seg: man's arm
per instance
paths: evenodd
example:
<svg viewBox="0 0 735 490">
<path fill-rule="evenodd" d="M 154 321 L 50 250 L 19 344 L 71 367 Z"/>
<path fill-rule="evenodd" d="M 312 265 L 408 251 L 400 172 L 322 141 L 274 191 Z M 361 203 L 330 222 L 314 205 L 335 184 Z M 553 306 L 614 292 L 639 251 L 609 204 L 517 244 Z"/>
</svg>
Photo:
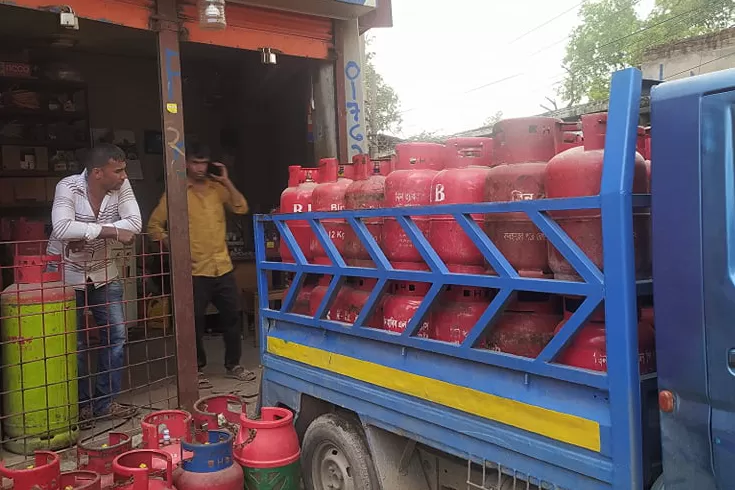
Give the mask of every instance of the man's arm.
<svg viewBox="0 0 735 490">
<path fill-rule="evenodd" d="M 150 216 L 147 227 L 147 231 L 151 238 L 156 241 L 164 241 L 168 238 L 167 227 L 167 206 L 166 195 L 164 194 L 161 198 L 158 204 Z"/>
<path fill-rule="evenodd" d="M 54 235 L 61 241 L 89 241 L 98 238 L 116 238 L 117 232 L 114 226 L 103 226 L 96 223 L 88 223 L 76 221 L 76 212 L 73 194 L 67 183 L 62 180 L 57 184 L 56 188 L 51 217 L 53 230 Z"/>
<path fill-rule="evenodd" d="M 223 203 L 228 210 L 234 214 L 243 215 L 248 213 L 249 207 L 246 199 L 236 188 L 230 179 L 227 168 L 222 163 L 213 163 L 221 169 L 221 175 L 211 175 L 212 179 L 221 184 L 222 187 L 218 188 L 219 195 Z"/>
<path fill-rule="evenodd" d="M 118 205 L 118 212 L 121 219 L 112 224 L 117 228 L 127 230 L 135 234 L 139 234 L 142 230 L 142 219 L 139 207 L 129 180 L 126 180 L 120 189 Z"/>
</svg>

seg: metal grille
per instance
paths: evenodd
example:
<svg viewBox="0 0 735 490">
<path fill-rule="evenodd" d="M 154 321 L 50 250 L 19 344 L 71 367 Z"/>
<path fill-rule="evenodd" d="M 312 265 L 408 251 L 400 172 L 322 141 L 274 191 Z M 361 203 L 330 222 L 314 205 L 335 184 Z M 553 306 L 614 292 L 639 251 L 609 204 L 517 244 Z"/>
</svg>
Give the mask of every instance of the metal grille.
<svg viewBox="0 0 735 490">
<path fill-rule="evenodd" d="M 524 474 L 516 471 L 510 468 L 498 466 L 484 461 L 482 465 L 474 463 L 470 460 L 467 461 L 467 490 L 569 490 L 546 481 L 541 480 L 531 475 Z"/>
<path fill-rule="evenodd" d="M 93 441 L 111 431 L 134 433 L 140 429 L 140 418 L 155 410 L 178 407 L 174 333 L 171 312 L 170 277 L 167 252 L 144 236 L 139 236 L 130 247 L 109 241 L 95 249 L 89 242 L 83 252 L 48 255 L 46 241 L 1 242 L 2 258 L 2 288 L 0 316 L 0 386 L 3 459 L 9 465 L 27 460 L 37 450 L 66 451 L 80 442 Z M 91 260 L 82 258 L 84 253 L 92 253 Z"/>
</svg>

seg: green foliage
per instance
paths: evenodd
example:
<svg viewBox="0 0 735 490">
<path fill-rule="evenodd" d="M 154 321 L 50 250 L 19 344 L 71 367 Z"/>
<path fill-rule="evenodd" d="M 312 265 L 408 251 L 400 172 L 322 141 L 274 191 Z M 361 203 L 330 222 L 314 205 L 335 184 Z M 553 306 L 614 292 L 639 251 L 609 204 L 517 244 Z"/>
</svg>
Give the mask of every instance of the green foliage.
<svg viewBox="0 0 735 490">
<path fill-rule="evenodd" d="M 401 131 L 402 120 L 399 97 L 393 88 L 385 82 L 383 78 L 376 70 L 373 61 L 375 53 L 367 49 L 363 73 L 366 123 L 368 127 L 368 134 L 373 136 L 385 132 L 396 134 Z M 366 46 L 370 46 L 370 41 L 366 38 Z"/>
<path fill-rule="evenodd" d="M 654 8 L 647 18 L 641 19 L 637 16 L 635 8 L 639 0 L 590 0 L 580 8 L 580 24 L 572 31 L 563 64 L 566 74 L 558 94 L 571 105 L 585 100 L 603 100 L 608 97 L 610 76 L 612 72 L 630 66 L 640 66 L 645 51 L 654 46 L 670 43 L 690 37 L 715 32 L 732 25 L 735 20 L 735 3 L 731 0 L 656 0 Z"/>
</svg>

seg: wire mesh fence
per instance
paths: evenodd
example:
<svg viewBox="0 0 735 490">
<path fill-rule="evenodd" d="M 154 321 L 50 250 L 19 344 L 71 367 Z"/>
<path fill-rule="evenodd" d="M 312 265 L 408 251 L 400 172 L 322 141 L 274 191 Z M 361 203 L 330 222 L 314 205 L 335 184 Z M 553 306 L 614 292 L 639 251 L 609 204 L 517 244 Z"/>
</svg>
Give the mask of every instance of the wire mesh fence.
<svg viewBox="0 0 735 490">
<path fill-rule="evenodd" d="M 139 236 L 131 246 L 115 242 L 59 245 L 45 241 L 0 242 L 2 252 L 0 308 L 0 381 L 2 458 L 7 466 L 31 458 L 36 450 L 63 451 L 81 443 L 107 442 L 109 431 L 132 434 L 139 431 L 140 419 L 152 411 L 178 407 L 176 353 L 172 318 L 168 252 L 145 236 Z"/>
</svg>

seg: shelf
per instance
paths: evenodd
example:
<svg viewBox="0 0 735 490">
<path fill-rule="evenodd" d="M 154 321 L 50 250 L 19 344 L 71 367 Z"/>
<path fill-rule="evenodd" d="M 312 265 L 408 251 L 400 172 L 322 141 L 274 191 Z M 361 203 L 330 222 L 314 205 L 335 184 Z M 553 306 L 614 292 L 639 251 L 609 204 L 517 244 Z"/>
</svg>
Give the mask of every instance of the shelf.
<svg viewBox="0 0 735 490">
<path fill-rule="evenodd" d="M 26 202 L 18 202 L 11 204 L 0 204 L 0 209 L 10 209 L 14 210 L 23 209 L 50 209 L 53 203 L 49 202 L 28 201 Z"/>
<path fill-rule="evenodd" d="M 0 170 L 0 178 L 23 178 L 56 177 L 62 178 L 80 172 L 70 171 L 64 171 L 60 172 L 52 171 L 24 170 Z"/>
<path fill-rule="evenodd" d="M 83 82 L 63 80 L 56 80 L 32 78 L 12 77 L 0 77 L 0 84 L 7 85 L 22 85 L 36 87 L 44 87 L 52 90 L 56 88 L 66 89 L 83 90 L 87 89 L 87 84 Z"/>
<path fill-rule="evenodd" d="M 10 107 L 0 108 L 0 119 L 19 118 L 45 118 L 51 120 L 70 120 L 72 121 L 87 120 L 89 115 L 84 111 L 55 111 L 39 109 L 26 109 Z"/>
<path fill-rule="evenodd" d="M 37 140 L 19 139 L 3 137 L 0 137 L 0 146 L 13 146 L 36 147 L 45 147 L 58 150 L 73 150 L 89 148 L 90 144 L 89 142 L 66 142 L 54 140 Z"/>
</svg>

